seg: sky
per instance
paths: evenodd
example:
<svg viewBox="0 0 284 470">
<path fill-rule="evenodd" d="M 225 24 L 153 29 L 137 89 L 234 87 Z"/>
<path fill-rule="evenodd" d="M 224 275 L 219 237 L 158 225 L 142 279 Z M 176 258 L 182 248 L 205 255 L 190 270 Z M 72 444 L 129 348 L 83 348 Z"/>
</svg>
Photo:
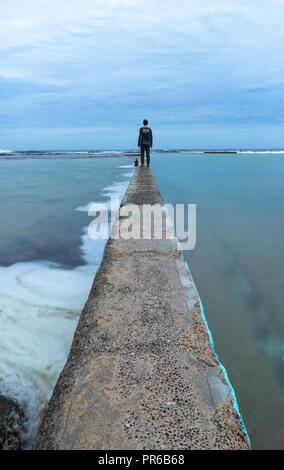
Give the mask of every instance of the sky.
<svg viewBox="0 0 284 470">
<path fill-rule="evenodd" d="M 179 148 L 284 148 L 284 4 L 283 0 L 41 0 L 1 0 L 0 5 L 0 149 L 131 149 L 137 146 L 138 129 L 144 118 L 148 119 L 154 135 L 154 147 L 158 149 Z"/>
</svg>

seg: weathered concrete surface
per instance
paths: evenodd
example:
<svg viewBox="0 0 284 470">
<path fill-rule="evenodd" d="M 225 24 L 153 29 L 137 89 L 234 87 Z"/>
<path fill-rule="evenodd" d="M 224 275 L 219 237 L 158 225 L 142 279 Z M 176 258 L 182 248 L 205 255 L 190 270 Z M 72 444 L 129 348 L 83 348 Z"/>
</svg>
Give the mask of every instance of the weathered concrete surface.
<svg viewBox="0 0 284 470">
<path fill-rule="evenodd" d="M 247 449 L 248 445 L 238 414 L 233 408 L 231 395 L 210 345 L 206 328 L 201 316 L 200 307 L 196 291 L 186 265 L 181 259 L 175 240 L 110 240 L 107 244 L 102 264 L 95 278 L 89 297 L 81 315 L 68 360 L 55 388 L 52 398 L 46 410 L 34 447 L 40 449 Z M 138 168 L 135 173 L 124 198 L 122 204 L 162 203 L 162 199 L 152 169 Z"/>
</svg>

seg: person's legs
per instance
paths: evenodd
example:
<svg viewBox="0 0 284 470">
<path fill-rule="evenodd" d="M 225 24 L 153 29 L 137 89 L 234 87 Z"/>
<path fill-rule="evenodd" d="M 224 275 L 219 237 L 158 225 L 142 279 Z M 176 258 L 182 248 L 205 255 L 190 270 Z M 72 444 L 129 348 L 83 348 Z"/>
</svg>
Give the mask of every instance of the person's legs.
<svg viewBox="0 0 284 470">
<path fill-rule="evenodd" d="M 142 143 L 141 146 L 141 164 L 143 167 L 144 163 L 144 155 L 145 147 Z"/>
<path fill-rule="evenodd" d="M 149 168 L 150 164 L 150 146 L 147 146 L 146 149 L 147 161 L 147 165 Z"/>
</svg>

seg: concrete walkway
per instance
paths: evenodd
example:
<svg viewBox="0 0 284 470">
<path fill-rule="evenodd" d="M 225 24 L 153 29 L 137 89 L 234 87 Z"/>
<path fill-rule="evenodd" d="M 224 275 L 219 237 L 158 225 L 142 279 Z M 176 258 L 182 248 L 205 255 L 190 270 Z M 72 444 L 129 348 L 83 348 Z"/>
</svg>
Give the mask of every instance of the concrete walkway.
<svg viewBox="0 0 284 470">
<path fill-rule="evenodd" d="M 96 275 L 89 297 L 81 315 L 67 362 L 62 372 L 44 416 L 35 444 L 34 449 L 101 449 L 106 450 L 149 449 L 248 449 L 248 443 L 238 414 L 233 407 L 230 387 L 225 381 L 210 344 L 206 328 L 202 318 L 197 294 L 186 264 L 181 259 L 176 240 L 110 240 L 107 244 L 102 264 Z M 135 173 L 121 205 L 163 202 L 152 169 L 138 168 Z"/>
</svg>

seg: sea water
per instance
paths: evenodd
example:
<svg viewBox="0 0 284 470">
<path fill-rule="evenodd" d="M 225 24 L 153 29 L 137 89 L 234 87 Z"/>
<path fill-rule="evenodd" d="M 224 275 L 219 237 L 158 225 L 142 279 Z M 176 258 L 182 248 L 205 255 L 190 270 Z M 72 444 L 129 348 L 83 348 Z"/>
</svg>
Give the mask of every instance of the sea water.
<svg viewBox="0 0 284 470">
<path fill-rule="evenodd" d="M 227 371 L 236 393 L 240 409 L 251 438 L 253 449 L 284 449 L 284 311 L 283 307 L 284 261 L 283 241 L 284 237 L 284 153 L 262 152 L 258 151 L 233 155 L 173 154 L 156 155 L 151 161 L 165 202 L 197 205 L 197 243 L 194 250 L 183 252 L 188 263 L 203 302 L 208 323 L 213 335 L 216 350 Z"/>
<path fill-rule="evenodd" d="M 227 371 L 235 390 L 242 415 L 249 432 L 253 448 L 262 449 L 284 449 L 284 409 L 284 321 L 283 308 L 284 254 L 283 249 L 284 219 L 284 152 L 244 152 L 233 155 L 207 155 L 201 152 L 152 152 L 152 163 L 165 203 L 197 204 L 197 244 L 195 249 L 184 253 L 193 275 L 203 302 L 208 323 L 213 334 L 216 350 Z M 5 149 L 0 156 L 0 208 L 1 220 L 0 243 L 0 391 L 18 400 L 26 412 L 25 448 L 31 446 L 41 418 L 42 411 L 50 396 L 67 357 L 81 310 L 86 300 L 96 271 L 102 258 L 105 240 L 89 240 L 86 229 L 90 221 L 87 211 L 91 202 L 108 202 L 111 195 L 123 195 L 133 172 L 133 159 L 124 157 L 118 152 L 28 152 L 15 153 Z"/>
<path fill-rule="evenodd" d="M 36 157 L 14 155 L 10 158 L 0 160 L 0 211 L 1 217 L 0 246 L 0 393 L 18 400 L 27 418 L 23 439 L 25 448 L 30 448 L 38 428 L 44 407 L 51 396 L 55 384 L 67 358 L 80 313 L 86 300 L 97 269 L 101 261 L 106 240 L 92 240 L 88 237 L 87 228 L 92 218 L 88 217 L 89 202 L 109 203 L 110 196 L 122 197 L 133 173 L 133 162 L 121 157 L 80 158 L 76 155 L 55 158 L 46 154 Z"/>
</svg>

